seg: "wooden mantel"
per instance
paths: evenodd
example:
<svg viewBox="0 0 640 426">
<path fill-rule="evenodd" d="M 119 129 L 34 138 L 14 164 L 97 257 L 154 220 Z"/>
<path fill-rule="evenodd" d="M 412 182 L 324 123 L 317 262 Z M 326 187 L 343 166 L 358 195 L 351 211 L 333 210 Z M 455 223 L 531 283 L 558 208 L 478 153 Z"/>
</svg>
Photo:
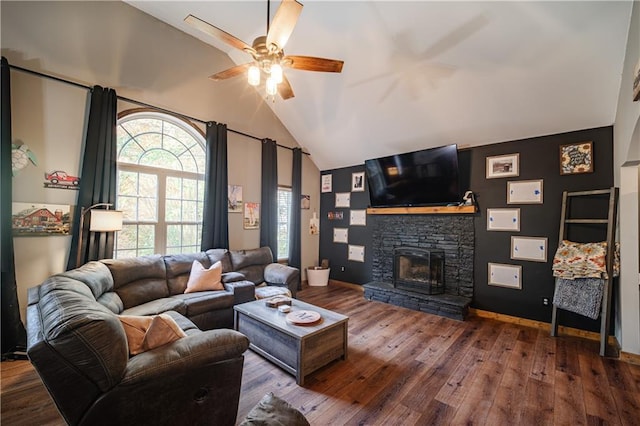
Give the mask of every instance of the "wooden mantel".
<svg viewBox="0 0 640 426">
<path fill-rule="evenodd" d="M 373 215 L 396 214 L 473 214 L 477 212 L 476 206 L 436 206 L 414 207 L 387 207 L 367 208 L 367 214 Z"/>
</svg>

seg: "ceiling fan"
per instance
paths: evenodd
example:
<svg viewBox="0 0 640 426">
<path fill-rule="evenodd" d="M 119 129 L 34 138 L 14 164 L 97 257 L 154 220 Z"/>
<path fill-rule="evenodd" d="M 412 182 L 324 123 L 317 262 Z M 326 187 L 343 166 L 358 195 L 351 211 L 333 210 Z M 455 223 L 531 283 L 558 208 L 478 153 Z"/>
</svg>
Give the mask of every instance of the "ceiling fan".
<svg viewBox="0 0 640 426">
<path fill-rule="evenodd" d="M 256 86 L 260 84 L 262 73 L 267 77 L 265 83 L 267 95 L 273 96 L 277 93 L 285 100 L 295 96 L 289 82 L 283 72 L 283 67 L 309 71 L 332 72 L 341 73 L 344 61 L 307 56 L 285 55 L 283 49 L 292 33 L 303 7 L 297 0 L 282 0 L 273 20 L 269 26 L 270 8 L 270 0 L 267 0 L 267 35 L 257 37 L 251 46 L 230 34 L 192 15 L 188 15 L 184 20 L 189 25 L 253 56 L 253 61 L 224 70 L 208 77 L 215 81 L 223 80 L 237 76 L 247 72 L 247 80 L 250 85 Z"/>
</svg>

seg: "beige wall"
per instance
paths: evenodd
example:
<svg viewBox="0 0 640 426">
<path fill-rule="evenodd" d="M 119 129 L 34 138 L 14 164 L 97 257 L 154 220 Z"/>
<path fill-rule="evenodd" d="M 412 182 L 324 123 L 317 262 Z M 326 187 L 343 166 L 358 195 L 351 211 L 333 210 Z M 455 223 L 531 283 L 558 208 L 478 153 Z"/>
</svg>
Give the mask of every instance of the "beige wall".
<svg viewBox="0 0 640 426">
<path fill-rule="evenodd" d="M 632 102 L 632 92 L 633 70 L 640 60 L 640 2 L 636 0 L 633 6 L 623 71 L 614 128 L 614 159 L 615 183 L 620 189 L 619 240 L 621 244 L 621 269 L 616 330 L 623 351 L 640 355 L 640 294 L 639 290 L 640 274 L 639 227 L 639 192 L 640 128 L 640 102 Z"/>
<path fill-rule="evenodd" d="M 113 88 L 122 96 L 165 108 L 200 119 L 226 123 L 229 128 L 260 137 L 268 137 L 287 147 L 298 147 L 297 143 L 256 92 L 239 79 L 215 83 L 206 78 L 214 72 L 234 65 L 223 53 L 121 2 L 3 2 L 1 6 L 1 53 L 14 65 L 75 81 L 88 86 L 96 84 Z M 77 191 L 43 188 L 43 172 L 60 169 L 74 175 L 80 170 L 80 154 L 84 133 L 87 90 L 12 70 L 11 74 L 13 139 L 28 144 L 37 156 L 39 166 L 29 166 L 13 179 L 13 199 L 17 202 L 75 205 Z M 43 281 L 47 276 L 64 270 L 70 243 L 70 237 L 22 238 L 14 238 L 19 299 L 22 314 L 26 304 L 26 289 Z M 260 142 L 230 132 L 229 137 L 229 183 L 243 186 L 245 201 L 260 201 Z M 311 265 L 318 260 L 318 236 L 308 236 L 307 227 L 313 210 L 319 211 L 319 171 L 310 158 L 304 156 L 302 193 L 311 195 L 312 209 L 302 211 L 302 267 Z M 242 230 L 241 215 L 232 213 L 229 219 L 231 248 L 251 248 L 259 245 L 259 230 Z M 279 184 L 291 185 L 291 150 L 279 149 Z M 138 106 L 119 101 L 118 108 L 122 110 Z"/>
</svg>

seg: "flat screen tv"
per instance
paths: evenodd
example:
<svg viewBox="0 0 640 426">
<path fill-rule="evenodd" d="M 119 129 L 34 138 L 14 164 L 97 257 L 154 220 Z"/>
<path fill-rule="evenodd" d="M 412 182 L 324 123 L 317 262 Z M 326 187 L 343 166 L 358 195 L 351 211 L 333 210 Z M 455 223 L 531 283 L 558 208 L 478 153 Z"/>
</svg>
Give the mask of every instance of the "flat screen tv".
<svg viewBox="0 0 640 426">
<path fill-rule="evenodd" d="M 369 188 L 371 207 L 414 206 L 446 205 L 460 202 L 457 146 L 455 144 L 446 146 L 384 157 L 365 161 L 365 169 Z"/>
</svg>

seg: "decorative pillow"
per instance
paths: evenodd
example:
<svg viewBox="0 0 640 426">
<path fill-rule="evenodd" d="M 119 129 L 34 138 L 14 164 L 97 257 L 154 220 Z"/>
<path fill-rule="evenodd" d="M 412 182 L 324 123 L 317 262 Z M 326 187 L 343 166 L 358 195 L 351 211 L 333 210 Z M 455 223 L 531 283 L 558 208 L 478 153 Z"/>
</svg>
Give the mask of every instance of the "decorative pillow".
<svg viewBox="0 0 640 426">
<path fill-rule="evenodd" d="M 185 289 L 184 293 L 188 293 L 212 290 L 225 290 L 221 282 L 222 270 L 222 265 L 220 261 L 215 262 L 209 269 L 205 269 L 199 261 L 194 260 L 192 266 L 186 289 Z"/>
<path fill-rule="evenodd" d="M 153 316 L 118 316 L 121 322 L 125 331 L 129 348 L 129 352 L 132 356 L 172 342 L 186 336 L 184 332 L 178 325 L 171 316 L 164 314 Z"/>
</svg>

